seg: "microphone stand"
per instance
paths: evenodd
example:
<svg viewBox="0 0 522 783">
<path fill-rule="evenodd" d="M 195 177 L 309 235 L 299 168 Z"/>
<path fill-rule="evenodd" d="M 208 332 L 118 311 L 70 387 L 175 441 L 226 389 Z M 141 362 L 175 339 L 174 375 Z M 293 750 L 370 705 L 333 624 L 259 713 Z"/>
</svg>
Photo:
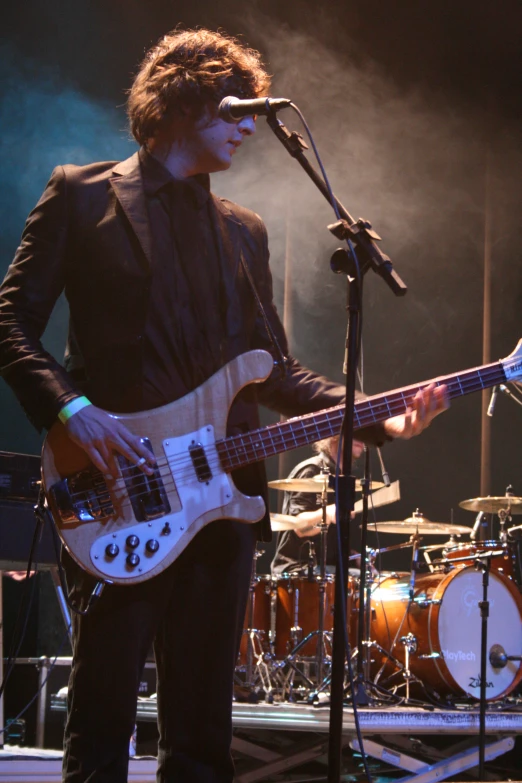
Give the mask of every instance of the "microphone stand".
<svg viewBox="0 0 522 783">
<path fill-rule="evenodd" d="M 370 484 L 370 472 L 369 449 L 365 448 L 365 463 L 364 478 L 361 482 L 363 506 L 361 526 L 360 555 L 359 600 L 357 634 L 357 686 L 354 698 L 358 705 L 367 706 L 370 700 L 366 691 L 365 682 L 368 678 L 368 655 L 369 647 L 367 643 L 367 637 L 369 637 L 369 627 L 366 629 L 366 606 L 367 598 L 366 591 L 367 577 L 371 578 L 371 574 L 367 572 L 367 562 L 370 569 L 371 564 L 367 556 L 368 501 Z"/>
<path fill-rule="evenodd" d="M 482 577 L 483 597 L 479 604 L 481 619 L 481 646 L 480 669 L 480 693 L 479 716 L 479 780 L 484 782 L 485 762 L 486 720 L 486 689 L 487 651 L 487 640 L 489 609 L 488 591 L 491 562 L 491 557 L 479 557 L 477 559 L 476 564 L 482 571 Z"/>
<path fill-rule="evenodd" d="M 334 626 L 332 653 L 330 723 L 328 761 L 328 783 L 340 783 L 341 769 L 344 690 L 346 649 L 345 640 L 347 633 L 346 598 L 348 581 L 349 535 L 350 516 L 355 504 L 355 478 L 351 473 L 354 424 L 356 372 L 358 361 L 360 338 L 360 317 L 362 298 L 362 277 L 371 268 L 384 279 L 396 295 L 405 295 L 407 287 L 393 269 L 391 260 L 378 249 L 374 241 L 380 239 L 369 222 L 362 219 L 355 221 L 344 207 L 329 190 L 324 180 L 306 158 L 303 151 L 307 146 L 301 136 L 295 132 L 290 133 L 272 110 L 267 115 L 267 122 L 269 126 L 291 156 L 295 158 L 340 217 L 329 229 L 337 238 L 347 240 L 351 253 L 343 249 L 336 251 L 331 260 L 331 267 L 335 273 L 347 275 L 347 292 L 348 326 L 346 340 L 347 367 L 346 380 L 345 416 L 343 426 L 341 473 L 335 478 L 330 476 L 330 485 L 336 487 L 338 507 L 338 546 L 335 583 Z M 356 255 L 350 242 L 358 249 Z M 354 702 L 354 717 L 358 726 Z M 362 749 L 362 738 L 359 732 L 359 740 Z"/>
</svg>

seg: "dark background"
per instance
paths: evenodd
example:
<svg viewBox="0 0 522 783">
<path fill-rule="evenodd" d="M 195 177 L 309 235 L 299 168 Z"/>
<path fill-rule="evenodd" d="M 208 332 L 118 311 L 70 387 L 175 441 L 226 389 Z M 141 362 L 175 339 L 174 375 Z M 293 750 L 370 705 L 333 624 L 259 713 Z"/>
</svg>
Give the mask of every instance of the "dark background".
<svg viewBox="0 0 522 783">
<path fill-rule="evenodd" d="M 487 216 L 492 231 L 492 359 L 508 355 L 521 335 L 522 274 L 520 261 L 521 143 L 521 56 L 522 9 L 518 0 L 506 0 L 494 5 L 484 0 L 441 0 L 437 3 L 399 0 L 392 4 L 368 0 L 276 2 L 121 0 L 26 0 L 3 9 L 0 86 L 1 213 L 0 268 L 2 275 L 14 253 L 26 216 L 43 189 L 55 164 L 124 158 L 136 149 L 126 130 L 123 95 L 145 50 L 174 25 L 220 27 L 260 49 L 274 77 L 273 94 L 291 97 L 303 111 L 315 135 L 335 191 L 352 214 L 370 219 L 383 238 L 382 246 L 409 287 L 407 297 L 398 300 L 372 272 L 366 278 L 364 325 L 364 387 L 371 394 L 482 364 L 484 234 Z M 230 172 L 213 177 L 213 190 L 254 209 L 266 220 L 270 236 L 276 300 L 282 311 L 287 279 L 286 319 L 293 353 L 304 363 L 340 381 L 345 328 L 344 281 L 329 272 L 329 256 L 337 244 L 325 228 L 333 220 L 326 204 L 260 119 L 257 136 L 243 146 Z M 386 446 L 384 454 L 390 477 L 401 481 L 402 501 L 377 512 L 380 519 L 403 519 L 417 507 L 432 519 L 472 524 L 475 516 L 458 508 L 459 500 L 480 494 L 481 396 L 475 395 L 459 401 L 418 440 Z M 492 425 L 492 494 L 503 494 L 508 482 L 522 495 L 519 448 L 522 431 L 522 412 L 504 396 L 498 401 Z M 42 438 L 29 425 L 8 386 L 0 384 L 1 450 L 38 453 Z M 59 357 L 63 350 L 67 306 L 60 302 L 48 328 L 44 343 Z M 285 475 L 302 453 L 268 465 L 272 477 Z M 405 567 L 407 554 L 385 560 L 384 568 Z M 289 109 L 281 116 L 290 129 L 300 129 L 297 117 Z M 261 562 L 261 572 L 268 571 L 270 548 Z M 402 540 L 385 535 L 383 545 Z"/>
</svg>

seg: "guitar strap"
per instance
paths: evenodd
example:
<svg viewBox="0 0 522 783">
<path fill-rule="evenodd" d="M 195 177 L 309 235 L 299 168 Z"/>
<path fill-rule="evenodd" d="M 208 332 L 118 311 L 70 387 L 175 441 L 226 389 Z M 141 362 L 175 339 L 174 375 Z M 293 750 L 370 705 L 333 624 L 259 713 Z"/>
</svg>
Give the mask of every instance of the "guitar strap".
<svg viewBox="0 0 522 783">
<path fill-rule="evenodd" d="M 278 359 L 274 359 L 274 364 L 280 373 L 281 379 L 285 378 L 287 373 L 287 368 L 289 360 L 282 350 L 278 340 L 270 323 L 257 290 L 250 270 L 245 260 L 242 251 L 240 254 L 240 261 L 245 274 L 257 303 L 258 309 L 262 316 L 267 334 Z"/>
</svg>

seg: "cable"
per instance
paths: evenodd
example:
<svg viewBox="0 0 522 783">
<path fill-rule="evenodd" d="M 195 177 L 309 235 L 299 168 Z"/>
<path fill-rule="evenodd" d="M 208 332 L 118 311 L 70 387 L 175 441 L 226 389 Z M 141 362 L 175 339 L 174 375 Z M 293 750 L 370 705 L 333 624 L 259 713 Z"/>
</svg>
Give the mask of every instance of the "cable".
<svg viewBox="0 0 522 783">
<path fill-rule="evenodd" d="M 76 614 L 84 616 L 89 613 L 100 596 L 105 586 L 105 583 L 97 581 L 87 602 L 86 608 L 82 610 L 71 601 L 69 597 L 66 575 L 61 562 L 59 547 L 61 544 L 55 529 L 54 524 L 51 519 L 51 526 L 53 543 L 60 582 L 62 588 L 63 596 L 69 609 Z M 48 517 L 52 516 L 45 505 L 43 511 Z"/>
</svg>

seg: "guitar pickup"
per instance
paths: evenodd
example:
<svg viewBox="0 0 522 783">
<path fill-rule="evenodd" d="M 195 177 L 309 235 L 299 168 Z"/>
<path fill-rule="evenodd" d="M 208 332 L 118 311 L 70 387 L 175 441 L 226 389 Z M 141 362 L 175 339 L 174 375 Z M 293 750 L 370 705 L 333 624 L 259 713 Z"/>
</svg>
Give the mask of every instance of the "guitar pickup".
<svg viewBox="0 0 522 783">
<path fill-rule="evenodd" d="M 203 445 L 200 443 L 193 442 L 189 447 L 189 452 L 194 468 L 198 481 L 202 483 L 208 483 L 212 478 L 212 474 Z"/>
<path fill-rule="evenodd" d="M 67 523 L 79 521 L 91 521 L 103 519 L 114 514 L 114 509 L 104 477 L 100 472 L 85 470 L 68 477 L 53 485 L 50 489 L 50 493 L 62 522 Z"/>
<path fill-rule="evenodd" d="M 119 464 L 136 520 L 140 522 L 153 520 L 170 513 L 171 508 L 159 469 L 155 467 L 152 475 L 145 474 L 141 469 L 121 455 L 117 455 Z M 154 455 L 149 438 L 142 438 L 141 442 Z"/>
</svg>

